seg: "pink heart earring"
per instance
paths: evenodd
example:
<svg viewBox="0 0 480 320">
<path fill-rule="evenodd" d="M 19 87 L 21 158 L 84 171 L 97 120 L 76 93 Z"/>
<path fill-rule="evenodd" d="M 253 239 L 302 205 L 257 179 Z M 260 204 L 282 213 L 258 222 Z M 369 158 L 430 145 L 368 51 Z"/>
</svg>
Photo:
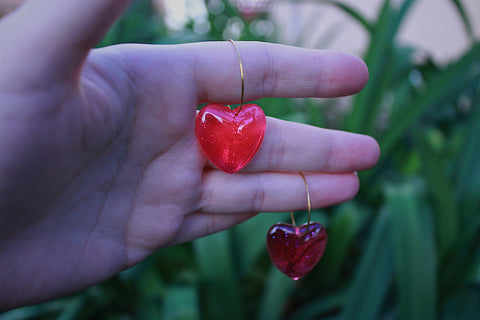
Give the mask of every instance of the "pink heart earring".
<svg viewBox="0 0 480 320">
<path fill-rule="evenodd" d="M 301 278 L 310 271 L 319 261 L 323 255 L 327 241 L 327 232 L 323 225 L 317 222 L 310 222 L 311 212 L 311 201 L 307 182 L 304 174 L 299 172 L 304 182 L 307 196 L 308 218 L 308 222 L 298 227 L 295 223 L 293 212 L 291 212 L 291 216 L 292 224 L 280 223 L 276 223 L 269 229 L 266 240 L 268 253 L 274 265 L 282 272 L 293 280 L 297 280 Z"/>
<path fill-rule="evenodd" d="M 233 110 L 228 106 L 216 104 L 209 104 L 203 107 L 197 115 L 196 120 L 196 136 L 203 151 L 207 157 L 216 167 L 225 172 L 231 174 L 237 172 L 249 163 L 259 149 L 263 139 L 266 127 L 266 118 L 262 109 L 257 104 L 249 104 L 243 105 L 245 85 L 243 67 L 239 50 L 237 45 L 233 40 L 229 40 L 233 45 L 237 54 L 240 68 L 241 80 L 241 101 L 239 106 Z"/>
</svg>

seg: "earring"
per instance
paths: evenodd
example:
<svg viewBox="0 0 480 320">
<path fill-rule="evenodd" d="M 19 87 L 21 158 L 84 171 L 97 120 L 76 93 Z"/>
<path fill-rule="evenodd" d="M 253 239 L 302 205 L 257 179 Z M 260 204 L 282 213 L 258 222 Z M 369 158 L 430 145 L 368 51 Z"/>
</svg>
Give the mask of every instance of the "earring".
<svg viewBox="0 0 480 320">
<path fill-rule="evenodd" d="M 209 104 L 203 107 L 197 115 L 195 128 L 198 141 L 204 153 L 207 157 L 216 167 L 225 172 L 231 174 L 238 171 L 248 164 L 258 150 L 263 140 L 266 127 L 266 118 L 262 109 L 257 104 L 243 104 L 245 85 L 243 67 L 239 49 L 236 43 L 232 40 L 230 40 L 236 51 L 238 58 L 240 68 L 241 82 L 241 96 L 240 105 L 232 110 L 230 107 L 218 104 Z"/>
<path fill-rule="evenodd" d="M 293 280 L 297 280 L 301 278 L 310 271 L 319 261 L 323 255 L 327 242 L 327 232 L 323 225 L 317 222 L 310 222 L 311 212 L 311 204 L 310 195 L 307 182 L 304 174 L 300 172 L 302 178 L 305 185 L 308 211 L 308 222 L 298 227 L 295 223 L 293 212 L 291 212 L 291 216 L 292 224 L 280 223 L 276 223 L 269 229 L 266 240 L 268 253 L 274 265 L 282 272 Z"/>
</svg>

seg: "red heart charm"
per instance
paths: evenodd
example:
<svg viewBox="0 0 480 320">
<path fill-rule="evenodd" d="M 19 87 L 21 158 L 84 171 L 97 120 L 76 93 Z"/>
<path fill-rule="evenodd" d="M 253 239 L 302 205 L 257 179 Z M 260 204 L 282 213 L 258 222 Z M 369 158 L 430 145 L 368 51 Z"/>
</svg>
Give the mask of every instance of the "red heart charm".
<svg viewBox="0 0 480 320">
<path fill-rule="evenodd" d="M 307 229 L 307 224 L 297 227 L 289 224 L 281 223 L 274 224 L 269 230 L 267 234 L 267 247 L 271 260 L 276 267 L 286 275 L 294 280 L 298 280 L 311 270 L 320 260 L 326 247 L 327 239 L 326 229 L 319 222 L 311 222 Z"/>
<path fill-rule="evenodd" d="M 209 160 L 216 166 L 223 171 L 227 173 L 234 173 L 243 168 L 253 157 L 260 146 L 263 139 L 266 127 L 266 118 L 264 112 L 258 105 L 252 104 L 246 104 L 233 110 L 225 106 L 216 104 L 210 104 L 203 107 L 197 115 L 196 122 L 196 134 L 201 147 Z"/>
</svg>

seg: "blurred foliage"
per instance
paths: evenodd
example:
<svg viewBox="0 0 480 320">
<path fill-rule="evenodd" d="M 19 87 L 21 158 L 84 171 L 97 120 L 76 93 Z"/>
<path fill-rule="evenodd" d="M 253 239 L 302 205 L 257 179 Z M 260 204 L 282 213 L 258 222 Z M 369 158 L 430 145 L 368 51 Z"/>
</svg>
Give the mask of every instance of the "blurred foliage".
<svg viewBox="0 0 480 320">
<path fill-rule="evenodd" d="M 457 60 L 446 66 L 438 66 L 430 59 L 416 59 L 417 48 L 401 46 L 396 39 L 396 34 L 415 2 L 411 0 L 385 1 L 376 19 L 370 21 L 348 5 L 333 1 L 319 1 L 337 7 L 359 23 L 370 35 L 369 47 L 364 57 L 370 69 L 370 81 L 366 88 L 352 99 L 347 112 L 333 112 L 337 101 L 329 99 L 262 99 L 261 104 L 268 115 L 313 125 L 369 134 L 377 138 L 382 148 L 382 155 L 378 166 L 360 175 L 361 188 L 358 196 L 350 202 L 313 212 L 313 218 L 325 224 L 329 233 L 329 243 L 324 257 L 316 268 L 302 280 L 295 282 L 282 275 L 271 264 L 265 250 L 265 233 L 274 222 L 288 219 L 288 214 L 263 214 L 233 229 L 185 244 L 161 250 L 137 266 L 119 274 L 109 281 L 71 296 L 46 303 L 1 313 L 0 320 L 27 319 L 250 319 L 406 319 L 480 319 L 480 43 L 473 41 L 471 25 L 461 1 L 452 1 L 471 39 L 471 48 Z M 189 21 L 182 30 L 169 30 L 160 16 L 155 14 L 150 1 L 134 1 L 128 11 L 115 25 L 99 46 L 125 42 L 168 43 L 227 39 L 276 41 L 275 29 L 266 12 L 254 17 L 242 15 L 230 1 L 207 0 L 208 14 L 202 21 Z"/>
</svg>

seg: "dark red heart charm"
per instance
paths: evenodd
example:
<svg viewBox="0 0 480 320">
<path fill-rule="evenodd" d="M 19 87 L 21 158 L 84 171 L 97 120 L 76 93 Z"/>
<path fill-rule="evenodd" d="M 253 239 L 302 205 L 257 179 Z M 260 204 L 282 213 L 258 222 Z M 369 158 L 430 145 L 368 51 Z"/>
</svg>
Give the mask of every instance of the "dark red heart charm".
<svg viewBox="0 0 480 320">
<path fill-rule="evenodd" d="M 276 267 L 286 275 L 294 280 L 298 280 L 311 270 L 319 261 L 323 255 L 327 241 L 327 236 L 326 229 L 319 222 L 311 222 L 309 225 L 305 224 L 299 227 L 283 223 L 277 223 L 270 228 L 267 234 L 267 247 L 271 260 Z"/>
<path fill-rule="evenodd" d="M 246 104 L 232 110 L 226 106 L 215 104 L 210 104 L 203 107 L 197 115 L 196 122 L 196 134 L 202 149 L 209 160 L 218 168 L 227 173 L 234 173 L 243 168 L 253 157 L 262 143 L 266 127 L 266 118 L 264 112 L 258 105 L 252 104 Z"/>
</svg>

